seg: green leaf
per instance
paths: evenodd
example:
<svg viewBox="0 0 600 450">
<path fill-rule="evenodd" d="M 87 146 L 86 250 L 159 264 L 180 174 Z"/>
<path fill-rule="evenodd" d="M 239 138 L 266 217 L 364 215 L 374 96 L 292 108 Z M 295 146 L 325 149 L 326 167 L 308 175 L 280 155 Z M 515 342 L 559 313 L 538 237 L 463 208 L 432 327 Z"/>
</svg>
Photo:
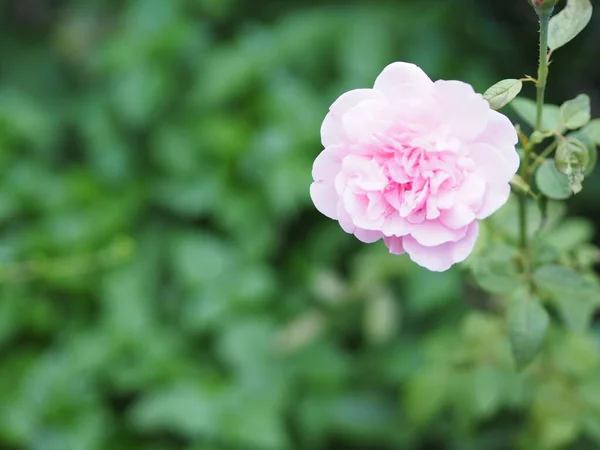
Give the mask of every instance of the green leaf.
<svg viewBox="0 0 600 450">
<path fill-rule="evenodd" d="M 584 132 L 584 128 L 579 130 L 571 133 L 566 138 L 570 140 L 574 138 L 584 144 L 587 150 L 587 163 L 585 168 L 583 171 L 584 175 L 586 176 L 590 175 L 593 171 L 597 163 L 598 158 L 598 154 L 596 145 L 593 139 L 589 135 Z"/>
<path fill-rule="evenodd" d="M 568 268 L 557 265 L 550 265 L 539 268 L 533 273 L 533 280 L 538 288 L 549 295 L 560 295 L 565 294 L 581 296 L 596 296 L 600 295 L 596 287 L 596 285 L 580 274 Z"/>
<path fill-rule="evenodd" d="M 565 252 L 571 251 L 592 240 L 595 232 L 593 222 L 583 218 L 567 218 L 559 221 L 557 225 L 550 231 L 544 233 L 544 240 L 554 248 L 560 251 Z"/>
<path fill-rule="evenodd" d="M 562 104 L 559 111 L 560 117 L 560 121 L 567 129 L 577 129 L 585 125 L 590 121 L 591 117 L 590 109 L 591 109 L 589 96 L 585 94 L 579 94 L 577 97 Z"/>
<path fill-rule="evenodd" d="M 184 436 L 195 437 L 213 433 L 217 424 L 219 409 L 219 397 L 203 386 L 197 386 L 190 384 L 182 383 L 175 385 L 150 391 L 148 395 L 143 396 L 133 407 L 130 414 L 134 427 L 140 430 L 170 430 L 180 433 Z"/>
<path fill-rule="evenodd" d="M 497 110 L 503 107 L 513 100 L 520 92 L 523 84 L 521 80 L 515 79 L 505 79 L 491 86 L 482 96 L 489 102 L 492 109 Z"/>
<path fill-rule="evenodd" d="M 391 427 L 395 425 L 394 419 L 395 417 L 393 407 L 381 396 L 373 392 L 354 392 L 352 393 L 338 396 L 330 402 L 326 411 L 332 427 L 343 431 L 345 435 L 357 437 L 368 437 L 379 436 Z M 283 446 L 270 448 L 284 448 Z"/>
<path fill-rule="evenodd" d="M 484 258 L 480 258 L 472 268 L 474 279 L 481 288 L 488 292 L 496 294 L 507 294 L 516 290 L 524 282 L 510 260 L 492 259 L 494 255 L 489 255 Z"/>
<path fill-rule="evenodd" d="M 600 119 L 594 119 L 585 126 L 581 131 L 592 139 L 596 145 L 600 145 Z"/>
<path fill-rule="evenodd" d="M 363 321 L 364 331 L 368 342 L 375 344 L 380 344 L 390 340 L 394 335 L 398 328 L 400 312 L 398 306 L 398 304 L 390 294 L 386 292 L 381 292 L 366 301 Z"/>
<path fill-rule="evenodd" d="M 575 332 L 581 333 L 588 330 L 592 321 L 592 317 L 598 306 L 596 303 L 587 298 L 577 297 L 570 298 L 563 296 L 557 296 L 553 298 L 562 321 L 567 328 Z"/>
<path fill-rule="evenodd" d="M 514 242 L 519 239 L 519 205 L 516 196 L 510 196 L 505 206 L 489 218 L 488 222 L 493 233 L 494 237 L 502 236 L 510 241 Z M 542 216 L 536 202 L 528 201 L 526 206 L 527 228 L 528 236 L 533 237 L 537 232 L 541 223 Z"/>
<path fill-rule="evenodd" d="M 422 370 L 409 379 L 405 386 L 405 399 L 406 411 L 411 421 L 418 426 L 424 424 L 434 417 L 444 406 L 447 401 L 449 379 L 448 374 L 443 367 L 434 370 Z"/>
<path fill-rule="evenodd" d="M 584 29 L 591 19 L 593 9 L 590 0 L 567 0 L 567 4 L 564 9 L 550 20 L 549 28 L 548 45 L 550 49 L 555 50 L 566 44 L 578 35 Z"/>
<path fill-rule="evenodd" d="M 580 274 L 566 267 L 555 265 L 549 265 L 540 268 L 534 272 L 533 279 L 539 291 L 547 295 L 555 304 L 562 320 L 569 329 L 578 332 L 582 332 L 588 329 L 593 314 L 598 306 L 600 299 L 596 285 Z"/>
<path fill-rule="evenodd" d="M 306 347 L 318 338 L 326 325 L 324 317 L 320 312 L 310 311 L 301 315 L 293 320 L 288 324 L 279 332 L 277 342 L 277 348 L 284 353 L 292 353 Z"/>
<path fill-rule="evenodd" d="M 533 128 L 535 128 L 537 110 L 536 101 L 520 97 L 513 100 L 510 105 L 517 114 L 529 125 Z M 542 127 L 543 130 L 560 130 L 560 120 L 559 107 L 555 105 L 545 104 L 543 108 Z"/>
<path fill-rule="evenodd" d="M 565 161 L 565 162 L 582 168 L 586 168 L 589 162 L 589 158 L 590 156 L 586 145 L 573 134 L 560 141 L 556 153 L 558 159 L 570 159 L 570 161 Z M 557 167 L 561 172 L 562 169 L 557 160 Z"/>
<path fill-rule="evenodd" d="M 585 144 L 572 136 L 564 140 L 560 140 L 555 156 L 555 163 L 557 170 L 567 176 L 570 190 L 576 194 L 581 191 L 584 177 L 584 172 L 587 168 L 589 161 L 589 152 Z"/>
<path fill-rule="evenodd" d="M 568 177 L 557 170 L 554 160 L 545 160 L 540 166 L 535 175 L 535 180 L 539 189 L 543 194 L 552 199 L 563 200 L 569 198 L 572 194 Z"/>
<path fill-rule="evenodd" d="M 470 394 L 472 398 L 472 404 L 474 411 L 478 417 L 484 418 L 489 417 L 497 412 L 503 401 L 502 395 L 503 385 L 503 375 L 502 373 L 487 366 L 476 367 L 469 375 L 469 386 L 467 386 L 467 390 Z"/>
<path fill-rule="evenodd" d="M 405 285 L 407 314 L 415 317 L 430 316 L 435 311 L 444 307 L 461 297 L 462 287 L 462 281 L 458 274 L 451 271 L 443 272 L 436 275 L 436 283 L 431 283 L 430 275 L 427 271 L 415 270 L 406 277 Z"/>
<path fill-rule="evenodd" d="M 575 259 L 577 266 L 583 270 L 592 270 L 597 263 L 600 255 L 600 247 L 589 243 L 586 243 L 575 249 Z"/>
<path fill-rule="evenodd" d="M 532 361 L 541 348 L 549 323 L 549 318 L 546 311 L 538 299 L 525 292 L 519 292 L 519 294 L 514 296 L 510 302 L 507 314 L 509 337 L 513 356 L 518 368 L 522 368 Z"/>
</svg>

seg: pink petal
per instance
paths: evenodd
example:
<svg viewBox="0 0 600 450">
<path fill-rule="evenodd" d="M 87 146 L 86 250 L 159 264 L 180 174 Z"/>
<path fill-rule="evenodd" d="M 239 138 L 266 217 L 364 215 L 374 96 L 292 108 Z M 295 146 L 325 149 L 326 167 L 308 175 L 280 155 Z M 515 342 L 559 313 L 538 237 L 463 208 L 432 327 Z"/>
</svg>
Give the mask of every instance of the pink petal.
<svg viewBox="0 0 600 450">
<path fill-rule="evenodd" d="M 411 260 L 417 264 L 431 271 L 435 271 L 439 272 L 444 271 L 450 268 L 454 262 L 452 248 L 454 243 L 448 243 L 433 247 L 427 247 L 420 244 L 410 236 L 403 237 L 403 245 L 405 250 L 409 255 Z"/>
<path fill-rule="evenodd" d="M 446 210 L 442 210 L 439 220 L 447 227 L 453 229 L 457 229 L 462 228 L 474 221 L 476 217 L 472 209 L 463 204 L 459 203 L 452 208 Z"/>
<path fill-rule="evenodd" d="M 379 92 L 372 89 L 356 89 L 345 93 L 338 97 L 334 103 L 329 107 L 330 111 L 326 116 L 321 127 L 321 139 L 323 147 L 345 143 L 349 140 L 342 125 L 342 115 L 350 109 L 363 101 L 371 99 L 384 99 L 385 97 Z"/>
<path fill-rule="evenodd" d="M 350 215 L 353 219 L 359 215 L 365 215 L 368 205 L 368 199 L 365 195 L 361 193 L 357 193 L 350 189 L 346 189 L 343 194 L 342 199 L 344 206 L 346 210 Z"/>
<path fill-rule="evenodd" d="M 365 243 L 373 243 L 382 238 L 382 233 L 378 231 L 366 230 L 361 229 L 357 228 L 353 234 L 361 241 Z"/>
<path fill-rule="evenodd" d="M 429 220 L 433 220 L 439 218 L 441 214 L 436 202 L 434 198 L 429 198 L 426 204 L 426 219 Z"/>
<path fill-rule="evenodd" d="M 356 89 L 347 92 L 338 97 L 334 103 L 329 107 L 330 111 L 339 116 L 341 116 L 349 110 L 365 100 L 376 99 L 384 100 L 386 98 L 382 93 L 372 89 Z"/>
<path fill-rule="evenodd" d="M 345 157 L 342 163 L 342 174 L 352 179 L 353 183 L 360 188 L 366 191 L 379 191 L 384 189 L 388 183 L 388 179 L 384 173 L 384 169 L 373 159 L 355 155 L 350 155 Z M 340 183 L 344 180 L 340 176 Z"/>
<path fill-rule="evenodd" d="M 499 155 L 503 157 L 510 172 L 516 173 L 520 164 L 520 159 L 515 147 L 518 141 L 518 137 L 515 129 L 509 118 L 491 109 L 488 114 L 488 124 L 481 134 L 474 140 L 477 142 L 486 143 L 496 148 Z"/>
<path fill-rule="evenodd" d="M 401 217 L 397 212 L 395 212 L 385 217 L 384 223 L 382 227 L 382 232 L 387 236 L 403 236 L 411 232 L 416 226 L 410 223 L 406 219 Z"/>
<path fill-rule="evenodd" d="M 479 136 L 474 140 L 477 142 L 482 142 L 487 143 L 499 148 L 512 148 L 514 153 L 514 147 L 518 141 L 518 137 L 515 129 L 511 121 L 504 115 L 496 111 L 490 109 L 488 113 L 488 122 L 485 128 Z"/>
<path fill-rule="evenodd" d="M 418 225 L 422 223 L 426 220 L 426 213 L 425 209 L 420 209 L 410 213 L 406 218 L 407 221 L 411 224 Z"/>
<path fill-rule="evenodd" d="M 317 157 L 313 164 L 312 175 L 314 181 L 326 180 L 333 181 L 339 172 L 342 166 L 343 148 L 338 146 L 331 146 L 325 148 Z"/>
<path fill-rule="evenodd" d="M 331 112 L 329 112 L 326 116 L 322 124 L 320 134 L 321 132 L 321 140 L 323 147 L 338 145 L 347 142 L 348 138 L 345 133 L 340 117 Z"/>
<path fill-rule="evenodd" d="M 448 269 L 455 263 L 463 261 L 472 251 L 478 236 L 478 223 L 475 221 L 470 224 L 464 237 L 460 240 L 456 242 L 450 242 L 434 247 L 428 247 L 422 245 L 410 236 L 403 237 L 403 244 L 404 248 L 409 255 L 412 261 L 432 271 L 444 271 Z"/>
<path fill-rule="evenodd" d="M 336 210 L 337 214 L 337 218 L 342 229 L 346 232 L 351 234 L 355 233 L 356 227 L 352 221 L 351 217 L 345 209 L 343 201 L 339 201 Z"/>
<path fill-rule="evenodd" d="M 339 198 L 334 188 L 333 184 L 323 181 L 314 181 L 310 187 L 310 196 L 317 209 L 326 216 L 333 219 L 337 219 L 337 205 Z"/>
<path fill-rule="evenodd" d="M 432 85 L 425 87 L 407 84 L 397 89 L 395 96 L 390 96 L 393 101 L 392 105 L 397 122 L 403 124 L 408 128 L 414 130 L 418 130 L 422 133 L 429 134 L 440 128 L 444 117 L 432 92 Z M 424 148 L 433 147 L 427 140 L 422 140 L 425 145 Z M 415 138 L 414 143 L 418 143 L 419 138 Z"/>
<path fill-rule="evenodd" d="M 453 258 L 455 263 L 461 262 L 465 260 L 471 253 L 474 247 L 478 237 L 479 230 L 479 226 L 477 221 L 473 221 L 468 227 L 467 232 L 464 238 L 452 244 L 453 246 Z"/>
<path fill-rule="evenodd" d="M 368 143 L 372 142 L 375 135 L 383 132 L 393 124 L 391 111 L 387 100 L 371 99 L 362 102 L 352 108 L 342 115 L 342 121 L 345 133 L 351 142 Z"/>
<path fill-rule="evenodd" d="M 453 229 L 449 228 L 438 220 L 426 220 L 413 229 L 410 235 L 421 245 L 429 247 L 436 246 L 448 242 L 453 242 L 463 238 L 468 228 Z"/>
<path fill-rule="evenodd" d="M 342 200 L 345 209 L 351 217 L 354 226 L 367 230 L 380 231 L 385 218 L 383 210 L 376 214 L 370 215 L 369 206 L 370 201 L 367 195 L 353 192 L 351 189 L 347 189 L 344 193 Z"/>
<path fill-rule="evenodd" d="M 493 184 L 489 184 L 486 188 L 483 201 L 482 206 L 476 215 L 477 219 L 484 219 L 496 211 L 506 203 L 510 195 L 510 185 L 507 183 L 495 183 Z"/>
<path fill-rule="evenodd" d="M 472 173 L 467 175 L 461 186 L 456 193 L 455 204 L 459 203 L 469 207 L 477 209 L 481 206 L 486 186 L 484 180 L 478 175 Z"/>
<path fill-rule="evenodd" d="M 382 92 L 390 96 L 395 96 L 402 87 L 407 85 L 414 87 L 430 87 L 432 82 L 422 69 L 415 65 L 410 63 L 400 62 L 395 62 L 386 67 L 377 78 L 374 85 L 374 89 Z"/>
<path fill-rule="evenodd" d="M 400 255 L 405 253 L 404 246 L 403 248 L 402 239 L 404 238 L 398 237 L 384 237 L 384 242 L 387 247 L 388 247 L 389 251 L 391 254 Z"/>
<path fill-rule="evenodd" d="M 439 117 L 435 114 L 436 104 L 431 94 L 433 85 L 432 81 L 418 66 L 407 63 L 397 62 L 386 67 L 375 81 L 374 89 L 383 92 L 388 98 L 392 99 L 395 114 L 401 121 L 414 127 L 422 127 L 426 129 L 432 129 Z"/>
<path fill-rule="evenodd" d="M 374 219 L 385 216 L 387 209 L 387 204 L 382 200 L 384 195 L 380 192 L 369 192 L 366 197 L 370 200 L 367 208 L 366 213 L 369 218 Z"/>
<path fill-rule="evenodd" d="M 434 83 L 434 95 L 444 114 L 444 122 L 452 131 L 454 135 L 464 140 L 469 141 L 481 134 L 487 124 L 488 119 L 489 105 L 480 94 L 476 94 L 473 89 L 469 84 L 458 81 L 451 81 L 439 80 Z"/>
<path fill-rule="evenodd" d="M 516 172 L 517 166 L 509 164 L 496 148 L 488 144 L 479 143 L 468 146 L 469 156 L 476 164 L 475 173 L 487 182 L 503 182 L 508 183 Z"/>
<path fill-rule="evenodd" d="M 352 220 L 354 224 L 357 228 L 361 228 L 367 230 L 375 231 L 379 231 L 383 225 L 384 219 L 383 215 L 377 218 L 370 218 L 365 215 L 361 214 L 352 214 Z"/>
</svg>

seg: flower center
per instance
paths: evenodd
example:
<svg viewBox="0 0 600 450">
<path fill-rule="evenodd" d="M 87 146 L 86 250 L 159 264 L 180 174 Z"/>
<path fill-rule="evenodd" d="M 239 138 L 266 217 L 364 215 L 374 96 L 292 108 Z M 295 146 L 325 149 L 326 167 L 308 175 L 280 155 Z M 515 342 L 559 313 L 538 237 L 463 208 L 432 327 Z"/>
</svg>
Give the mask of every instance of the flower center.
<svg viewBox="0 0 600 450">
<path fill-rule="evenodd" d="M 427 144 L 416 145 L 411 136 L 401 136 L 400 139 L 386 140 L 376 153 L 374 158 L 382 168 L 388 181 L 383 191 L 383 196 L 392 208 L 388 208 L 387 214 L 392 214 L 396 211 L 404 218 L 416 223 L 420 222 L 426 218 L 431 219 L 439 217 L 439 207 L 444 205 L 444 201 L 448 194 L 456 190 L 462 183 L 465 175 L 459 166 L 459 155 L 452 151 L 440 151 L 432 148 Z"/>
</svg>

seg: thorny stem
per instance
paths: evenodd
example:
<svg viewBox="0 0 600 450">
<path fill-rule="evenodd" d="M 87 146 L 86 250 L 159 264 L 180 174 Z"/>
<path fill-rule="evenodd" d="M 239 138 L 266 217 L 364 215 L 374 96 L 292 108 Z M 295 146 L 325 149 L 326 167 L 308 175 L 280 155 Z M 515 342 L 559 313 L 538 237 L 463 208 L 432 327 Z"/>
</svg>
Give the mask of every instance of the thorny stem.
<svg viewBox="0 0 600 450">
<path fill-rule="evenodd" d="M 540 25 L 539 58 L 538 79 L 537 88 L 537 101 L 536 128 L 537 131 L 541 131 L 542 125 L 544 98 L 548 72 L 548 48 L 547 50 L 549 19 L 551 15 L 551 11 L 543 10 L 545 11 L 537 11 Z"/>
<path fill-rule="evenodd" d="M 544 97 L 548 72 L 548 30 L 550 17 L 552 11 L 547 9 L 536 9 L 538 16 L 540 25 L 539 38 L 539 62 L 537 84 L 537 98 L 536 121 L 535 131 L 542 131 Z M 531 265 L 528 238 L 527 215 L 527 199 L 526 195 L 519 195 L 519 246 L 521 250 L 522 260 L 522 271 L 526 278 L 530 278 Z M 530 181 L 531 172 L 529 166 L 530 153 L 533 147 L 532 142 L 524 148 L 525 155 L 521 169 L 521 176 L 528 185 Z"/>
</svg>

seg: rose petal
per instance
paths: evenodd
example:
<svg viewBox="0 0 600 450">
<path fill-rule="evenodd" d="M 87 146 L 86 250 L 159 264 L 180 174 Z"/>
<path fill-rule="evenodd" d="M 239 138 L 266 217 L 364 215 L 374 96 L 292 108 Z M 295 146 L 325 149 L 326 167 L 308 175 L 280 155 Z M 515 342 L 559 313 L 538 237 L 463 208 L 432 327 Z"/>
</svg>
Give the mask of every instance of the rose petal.
<svg viewBox="0 0 600 450">
<path fill-rule="evenodd" d="M 326 216 L 333 219 L 337 219 L 337 205 L 339 198 L 334 188 L 333 184 L 323 181 L 314 181 L 310 187 L 310 196 L 317 209 Z"/>
<path fill-rule="evenodd" d="M 468 227 L 467 231 L 464 238 L 457 242 L 453 244 L 453 258 L 455 263 L 461 262 L 465 260 L 472 252 L 478 237 L 479 231 L 479 225 L 477 221 L 473 221 Z"/>
<path fill-rule="evenodd" d="M 429 220 L 434 220 L 440 217 L 441 214 L 439 208 L 437 207 L 437 203 L 434 198 L 429 198 L 426 204 L 426 219 Z"/>
<path fill-rule="evenodd" d="M 515 173 L 518 166 L 510 165 L 496 148 L 488 144 L 479 143 L 468 146 L 469 156 L 476 164 L 475 173 L 488 182 L 501 182 L 508 183 Z"/>
<path fill-rule="evenodd" d="M 329 112 L 326 116 L 322 124 L 320 133 L 321 135 L 321 140 L 323 147 L 326 147 L 340 144 L 348 142 L 348 138 L 344 130 L 340 117 L 331 112 Z"/>
<path fill-rule="evenodd" d="M 388 247 L 389 251 L 391 254 L 400 255 L 405 253 L 404 246 L 403 248 L 402 242 L 402 238 L 400 237 L 384 237 L 384 242 L 387 247 Z"/>
<path fill-rule="evenodd" d="M 343 201 L 340 200 L 337 205 L 336 211 L 337 213 L 337 219 L 342 229 L 346 232 L 352 234 L 356 231 L 356 227 L 352 221 L 352 218 L 346 210 Z"/>
<path fill-rule="evenodd" d="M 386 131 L 393 123 L 389 105 L 387 100 L 371 99 L 362 102 L 352 108 L 342 115 L 342 121 L 345 133 L 351 142 L 366 143 L 373 143 L 376 134 Z"/>
<path fill-rule="evenodd" d="M 371 218 L 361 214 L 354 214 L 351 216 L 354 224 L 357 228 L 361 228 L 365 230 L 376 231 L 380 231 L 384 221 L 384 217 L 383 215 L 377 218 Z"/>
<path fill-rule="evenodd" d="M 423 246 L 417 241 L 409 235 L 403 238 L 403 245 L 405 250 L 409 255 L 412 261 L 432 271 L 444 271 L 448 269 L 455 263 L 463 261 L 472 251 L 478 236 L 478 223 L 475 221 L 470 224 L 464 237 L 460 240 L 456 242 L 449 242 L 438 246 L 432 247 Z"/>
<path fill-rule="evenodd" d="M 334 103 L 329 108 L 331 112 L 341 117 L 345 113 L 363 101 L 374 99 L 385 100 L 385 96 L 381 92 L 371 89 L 356 89 L 347 92 L 338 97 Z"/>
<path fill-rule="evenodd" d="M 325 180 L 334 180 L 342 166 L 342 159 L 343 151 L 342 147 L 336 146 L 331 146 L 325 148 L 317 157 L 313 163 L 312 176 L 314 181 Z"/>
<path fill-rule="evenodd" d="M 475 209 L 479 209 L 482 203 L 486 185 L 483 179 L 479 176 L 475 174 L 468 174 L 460 187 L 456 193 L 454 204 L 461 204 Z"/>
<path fill-rule="evenodd" d="M 382 93 L 371 89 L 356 89 L 345 93 L 338 97 L 334 103 L 329 107 L 330 111 L 326 116 L 321 127 L 321 140 L 324 147 L 348 142 L 348 137 L 345 132 L 342 122 L 342 115 L 361 102 L 370 99 L 385 99 Z"/>
<path fill-rule="evenodd" d="M 486 127 L 482 132 L 474 141 L 487 143 L 499 148 L 513 149 L 512 153 L 515 153 L 514 148 L 518 141 L 518 137 L 513 124 L 506 116 L 494 110 L 490 109 L 488 113 L 488 121 Z"/>
<path fill-rule="evenodd" d="M 510 185 L 507 183 L 495 183 L 493 184 L 489 184 L 486 188 L 482 205 L 478 212 L 476 214 L 477 219 L 484 219 L 496 211 L 506 203 L 510 195 Z"/>
<path fill-rule="evenodd" d="M 470 224 L 474 219 L 475 221 L 476 216 L 473 210 L 463 204 L 459 203 L 452 208 L 446 210 L 442 210 L 439 220 L 445 226 L 452 229 L 459 229 L 464 227 Z"/>
<path fill-rule="evenodd" d="M 378 231 L 366 230 L 361 229 L 357 228 L 353 234 L 360 240 L 365 243 L 371 243 L 375 242 L 383 237 L 382 233 Z"/>
<path fill-rule="evenodd" d="M 373 212 L 369 208 L 369 203 L 370 201 L 367 195 L 354 192 L 350 189 L 346 189 L 342 198 L 345 210 L 349 213 L 353 223 L 357 228 L 361 228 L 367 230 L 380 231 L 384 221 L 385 216 L 383 210 L 380 210 L 378 214 L 369 214 Z"/>
<path fill-rule="evenodd" d="M 427 220 L 416 226 L 415 226 L 410 235 L 421 245 L 429 247 L 436 246 L 448 242 L 453 242 L 463 238 L 468 228 L 464 227 L 459 229 L 451 229 L 438 220 Z"/>
<path fill-rule="evenodd" d="M 411 232 L 416 226 L 410 223 L 406 219 L 402 217 L 396 212 L 385 217 L 384 223 L 381 230 L 387 236 L 403 236 Z"/>
<path fill-rule="evenodd" d="M 425 87 L 429 87 L 433 84 L 431 80 L 420 67 L 410 63 L 402 62 L 394 62 L 385 67 L 381 73 L 377 78 L 374 85 L 374 89 L 382 92 L 387 95 L 392 96 L 397 93 L 398 88 L 404 85 L 418 86 Z"/>
<path fill-rule="evenodd" d="M 388 180 L 384 173 L 383 169 L 375 160 L 355 155 L 349 155 L 343 159 L 342 166 L 342 173 L 357 186 L 364 191 L 381 191 L 387 186 Z"/>
<path fill-rule="evenodd" d="M 450 128 L 454 135 L 467 141 L 469 141 L 481 134 L 487 123 L 488 119 L 489 105 L 480 94 L 476 94 L 473 89 L 469 84 L 458 81 L 453 81 L 439 80 L 434 83 L 434 95 L 443 112 L 445 121 L 444 124 Z"/>
</svg>

